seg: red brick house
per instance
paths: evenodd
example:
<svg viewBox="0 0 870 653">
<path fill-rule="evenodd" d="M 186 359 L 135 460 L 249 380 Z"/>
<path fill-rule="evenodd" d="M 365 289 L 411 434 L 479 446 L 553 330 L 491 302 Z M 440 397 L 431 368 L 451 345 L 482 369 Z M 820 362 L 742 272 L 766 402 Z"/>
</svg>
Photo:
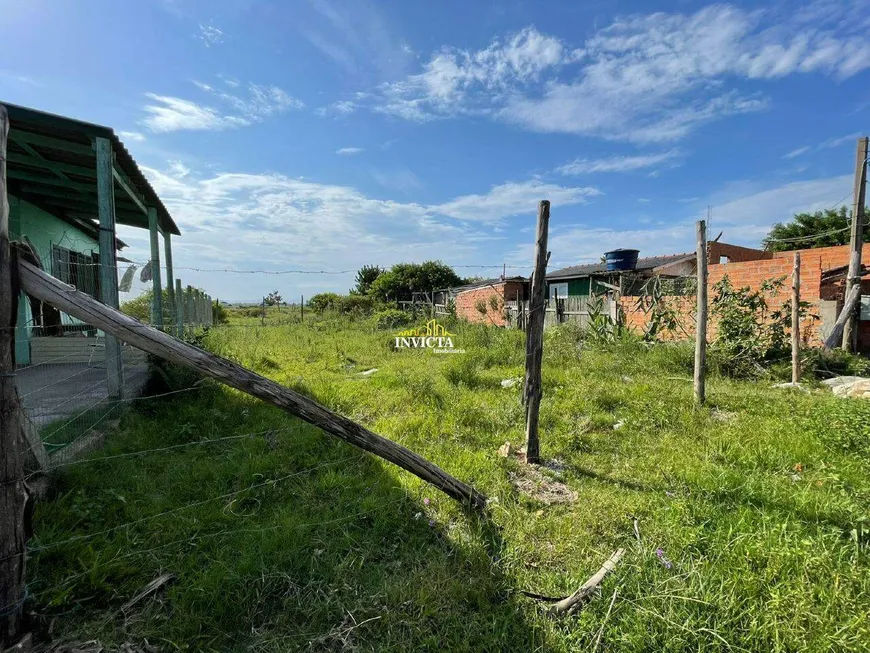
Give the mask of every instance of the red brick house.
<svg viewBox="0 0 870 653">
<path fill-rule="evenodd" d="M 491 279 L 441 291 L 437 294 L 436 303 L 446 304 L 449 300 L 454 302 L 457 317 L 475 323 L 485 323 L 501 327 L 506 326 L 505 307 L 508 302 L 524 301 L 528 299 L 529 281 L 523 277 L 515 277 Z"/>
</svg>

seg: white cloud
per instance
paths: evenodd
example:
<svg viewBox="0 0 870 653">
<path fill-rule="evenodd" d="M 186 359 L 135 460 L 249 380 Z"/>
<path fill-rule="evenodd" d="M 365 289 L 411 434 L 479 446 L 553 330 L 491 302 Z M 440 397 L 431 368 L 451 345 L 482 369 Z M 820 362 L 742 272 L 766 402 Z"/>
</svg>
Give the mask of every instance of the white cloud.
<svg viewBox="0 0 870 653">
<path fill-rule="evenodd" d="M 537 131 L 581 134 L 635 142 L 663 142 L 679 139 L 703 124 L 726 116 L 761 110 L 769 104 L 763 96 L 741 90 L 740 80 L 767 80 L 814 72 L 842 80 L 870 67 L 870 42 L 861 20 L 846 20 L 847 8 L 830 4 L 826 20 L 811 22 L 803 15 L 780 15 L 773 9 L 750 11 L 719 3 L 690 14 L 660 12 L 619 18 L 587 39 L 580 48 L 572 48 L 561 40 L 530 27 L 476 52 L 444 47 L 434 52 L 418 73 L 379 87 L 367 102 L 373 110 L 416 122 L 463 115 L 484 115 Z"/>
<path fill-rule="evenodd" d="M 182 130 L 220 130 L 245 126 L 261 121 L 270 116 L 287 110 L 304 108 L 304 103 L 288 94 L 282 89 L 273 85 L 259 85 L 251 83 L 247 85 L 245 94 L 233 94 L 219 90 L 208 84 L 196 81 L 194 83 L 200 90 L 217 98 L 233 109 L 236 113 L 227 113 L 215 108 L 177 97 L 156 95 L 152 93 L 145 94 L 153 102 L 144 106 L 144 111 L 149 115 L 141 122 L 154 132 L 168 132 Z"/>
<path fill-rule="evenodd" d="M 364 152 L 364 148 L 356 147 L 344 147 L 336 150 L 336 154 L 341 155 L 353 155 L 358 154 Z"/>
<path fill-rule="evenodd" d="M 149 93 L 145 95 L 153 102 L 144 106 L 144 111 L 149 115 L 141 122 L 155 133 L 183 130 L 220 130 L 243 126 L 250 124 L 248 120 L 239 116 L 223 115 L 213 108 L 179 98 Z"/>
<path fill-rule="evenodd" d="M 371 197 L 351 187 L 325 184 L 273 174 L 220 173 L 203 175 L 174 160 L 162 169 L 142 169 L 181 228 L 182 236 L 173 240 L 177 276 L 226 299 L 253 299 L 279 286 L 285 294 L 326 290 L 344 290 L 353 284 L 353 272 L 343 275 L 305 275 L 278 278 L 265 275 L 239 275 L 198 272 L 183 268 L 298 269 L 313 271 L 343 269 L 354 270 L 367 263 L 390 265 L 402 261 L 443 260 L 454 265 L 480 265 L 494 262 L 480 252 L 491 249 L 493 240 L 508 238 L 493 225 L 514 215 L 527 214 L 532 225 L 538 199 L 549 198 L 558 207 L 581 203 L 597 194 L 596 189 L 562 187 L 534 180 L 501 184 L 484 193 L 467 195 L 439 204 L 429 205 Z M 132 245 L 128 257 L 134 260 L 147 260 L 147 242 L 144 238 L 139 251 Z M 474 272 L 498 274 L 497 269 Z"/>
<path fill-rule="evenodd" d="M 671 150 L 663 153 L 644 155 L 619 156 L 597 159 L 579 159 L 559 167 L 557 171 L 564 175 L 577 175 L 607 172 L 625 172 L 652 167 L 671 160 L 679 155 L 679 150 Z"/>
<path fill-rule="evenodd" d="M 143 142 L 147 139 L 142 133 L 134 131 L 119 131 L 118 136 L 122 139 L 129 141 Z"/>
<path fill-rule="evenodd" d="M 788 159 L 795 158 L 802 155 L 811 150 L 811 147 L 807 146 L 803 146 L 795 149 L 789 152 L 782 157 Z"/>
<path fill-rule="evenodd" d="M 222 43 L 225 39 L 225 34 L 222 30 L 212 25 L 207 25 L 199 24 L 199 32 L 196 37 L 203 42 L 208 47 Z"/>
<path fill-rule="evenodd" d="M 538 200 L 547 199 L 555 206 L 566 206 L 586 203 L 588 199 L 601 195 L 600 191 L 593 187 L 565 187 L 536 180 L 523 182 L 510 182 L 492 187 L 487 193 L 466 195 L 436 206 L 428 207 L 435 213 L 462 220 L 492 223 L 498 222 L 507 217 L 524 214 L 534 216 Z"/>
</svg>

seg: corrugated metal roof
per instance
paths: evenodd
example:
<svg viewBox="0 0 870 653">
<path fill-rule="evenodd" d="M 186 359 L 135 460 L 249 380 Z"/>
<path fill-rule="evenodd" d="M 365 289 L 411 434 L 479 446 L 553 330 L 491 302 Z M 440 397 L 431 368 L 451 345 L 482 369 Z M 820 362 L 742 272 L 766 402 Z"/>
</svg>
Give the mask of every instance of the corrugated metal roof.
<svg viewBox="0 0 870 653">
<path fill-rule="evenodd" d="M 66 218 L 92 220 L 97 217 L 96 158 L 92 143 L 96 137 L 107 138 L 111 142 L 117 168 L 146 205 L 156 207 L 160 229 L 174 235 L 181 235 L 178 227 L 126 148 L 111 128 L 11 104 L 0 102 L 8 109 L 10 128 L 7 150 L 7 173 L 11 193 L 54 214 L 62 213 Z M 123 190 L 116 188 L 115 197 L 116 221 L 120 224 L 148 228 L 148 218 Z"/>
<path fill-rule="evenodd" d="M 547 279 L 557 279 L 579 277 L 608 272 L 605 263 L 595 263 L 593 264 L 588 264 L 566 267 L 547 274 Z M 695 255 L 691 253 L 676 254 L 643 258 L 639 258 L 633 271 L 643 271 L 652 270 L 663 265 L 694 257 Z"/>
<path fill-rule="evenodd" d="M 502 284 L 506 282 L 525 282 L 528 280 L 521 276 L 513 276 L 515 277 L 501 278 L 502 277 L 478 281 L 472 283 L 446 289 L 454 294 L 484 287 Z"/>
</svg>

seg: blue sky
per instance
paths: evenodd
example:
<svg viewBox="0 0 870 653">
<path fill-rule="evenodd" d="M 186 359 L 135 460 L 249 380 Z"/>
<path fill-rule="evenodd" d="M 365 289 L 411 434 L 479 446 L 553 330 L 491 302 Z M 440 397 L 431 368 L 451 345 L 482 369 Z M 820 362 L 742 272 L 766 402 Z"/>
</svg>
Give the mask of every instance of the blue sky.
<svg viewBox="0 0 870 653">
<path fill-rule="evenodd" d="M 795 213 L 849 202 L 856 138 L 869 130 L 870 0 L 708 3 L 691 1 L 412 2 L 353 0 L 144 0 L 140 2 L 1 0 L 4 55 L 0 68 L 0 99 L 112 126 L 144 169 L 184 233 L 175 243 L 175 267 L 331 271 L 436 258 L 455 265 L 498 265 L 490 270 L 459 268 L 460 273 L 497 276 L 501 265 L 530 266 L 536 202 L 551 199 L 551 268 L 593 260 L 615 246 L 635 247 L 649 255 L 693 250 L 695 220 L 712 208 L 711 233 L 736 244 L 756 245 L 772 224 Z M 350 287 L 353 275 L 236 275 L 179 270 L 178 276 L 228 300 L 255 299 L 276 287 L 288 298 Z M 146 233 L 127 229 L 128 257 L 147 259 Z"/>
</svg>

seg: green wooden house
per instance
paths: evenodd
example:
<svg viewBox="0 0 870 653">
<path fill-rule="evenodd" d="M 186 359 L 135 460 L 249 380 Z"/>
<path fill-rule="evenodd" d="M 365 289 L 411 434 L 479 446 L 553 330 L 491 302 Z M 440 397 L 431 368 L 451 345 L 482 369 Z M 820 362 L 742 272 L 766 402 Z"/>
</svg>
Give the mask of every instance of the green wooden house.
<svg viewBox="0 0 870 653">
<path fill-rule="evenodd" d="M 162 326 L 162 287 L 159 236 L 163 235 L 165 282 L 171 298 L 173 287 L 171 236 L 180 234 L 178 227 L 132 157 L 111 128 L 9 104 L 2 103 L 7 108 L 10 125 L 7 150 L 7 171 L 11 239 L 28 242 L 39 255 L 43 268 L 60 279 L 114 307 L 118 307 L 117 251 L 125 245 L 116 237 L 116 223 L 149 230 L 150 235 L 152 280 L 154 290 L 153 321 Z M 95 334 L 95 330 L 70 317 L 21 299 L 16 332 L 16 362 L 20 365 L 29 365 L 42 339 L 79 338 Z M 120 348 L 113 338 L 105 337 L 105 356 L 109 368 L 115 355 L 120 359 Z M 115 389 L 110 386 L 110 395 L 119 393 L 122 382 L 119 370 Z M 170 301 L 169 314 L 173 313 L 174 301 Z"/>
<path fill-rule="evenodd" d="M 695 268 L 695 253 L 682 253 L 655 257 L 639 258 L 634 269 L 627 271 L 608 271 L 605 263 L 586 264 L 566 267 L 547 274 L 547 290 L 549 299 L 571 297 L 588 297 L 593 294 L 605 294 L 618 287 L 624 295 L 634 294 L 643 283 L 652 276 L 659 275 L 666 277 L 679 277 L 692 274 Z"/>
</svg>

